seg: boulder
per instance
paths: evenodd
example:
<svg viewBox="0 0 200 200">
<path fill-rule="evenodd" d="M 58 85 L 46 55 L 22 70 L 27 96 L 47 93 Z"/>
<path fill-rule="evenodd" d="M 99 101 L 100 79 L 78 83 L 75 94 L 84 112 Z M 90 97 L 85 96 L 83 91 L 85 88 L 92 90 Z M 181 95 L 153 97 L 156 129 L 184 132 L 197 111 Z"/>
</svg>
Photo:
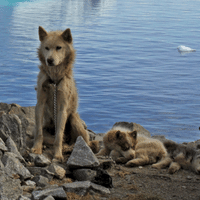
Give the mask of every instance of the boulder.
<svg viewBox="0 0 200 200">
<path fill-rule="evenodd" d="M 17 155 L 18 158 L 21 162 L 26 163 L 24 159 L 21 155 L 17 148 L 16 144 L 15 143 L 10 136 L 9 136 L 6 141 L 6 145 L 8 149 L 8 151 L 13 153 Z"/>
<path fill-rule="evenodd" d="M 83 136 L 79 136 L 76 141 L 74 148 L 67 162 L 67 166 L 70 168 L 89 168 L 98 167 L 100 164 L 98 160 L 90 148 L 87 144 L 82 137 Z"/>
<path fill-rule="evenodd" d="M 6 173 L 8 175 L 12 177 L 12 176 L 19 175 L 22 180 L 27 179 L 32 177 L 32 176 L 28 169 L 26 169 L 22 163 L 15 157 L 14 157 L 12 153 L 7 152 L 3 155 L 2 160 L 3 165 L 4 163 L 4 170 Z"/>
<path fill-rule="evenodd" d="M 13 199 L 18 199 L 19 196 L 22 195 L 23 191 L 21 186 L 20 183 L 21 181 L 18 179 L 14 179 L 8 176 L 2 171 L 0 171 L 0 199 L 2 200 L 6 199 L 11 200 L 11 199 L 15 200 Z"/>
</svg>

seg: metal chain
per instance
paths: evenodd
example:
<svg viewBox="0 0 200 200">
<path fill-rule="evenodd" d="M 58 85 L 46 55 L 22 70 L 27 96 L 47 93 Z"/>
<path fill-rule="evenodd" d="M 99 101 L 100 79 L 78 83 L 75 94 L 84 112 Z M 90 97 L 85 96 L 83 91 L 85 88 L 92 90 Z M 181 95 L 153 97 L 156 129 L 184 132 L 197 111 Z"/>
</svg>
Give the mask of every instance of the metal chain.
<svg viewBox="0 0 200 200">
<path fill-rule="evenodd" d="M 55 83 L 54 85 L 54 118 L 55 130 L 55 134 L 56 136 L 57 122 L 57 88 Z"/>
</svg>

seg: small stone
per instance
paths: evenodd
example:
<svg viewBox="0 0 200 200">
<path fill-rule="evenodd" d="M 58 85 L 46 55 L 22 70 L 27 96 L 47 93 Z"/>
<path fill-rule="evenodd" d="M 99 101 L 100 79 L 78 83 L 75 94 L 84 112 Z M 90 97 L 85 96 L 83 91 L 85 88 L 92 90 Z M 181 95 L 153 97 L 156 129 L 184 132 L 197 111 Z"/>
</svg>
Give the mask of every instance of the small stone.
<svg viewBox="0 0 200 200">
<path fill-rule="evenodd" d="M 34 200 L 38 200 L 43 199 L 49 196 L 51 196 L 56 199 L 62 200 L 66 200 L 67 198 L 66 194 L 63 188 L 59 187 L 57 188 L 49 188 L 44 190 L 38 191 L 33 191 L 32 194 L 32 199 Z"/>
<path fill-rule="evenodd" d="M 8 151 L 8 149 L 5 145 L 4 141 L 0 138 L 0 150 L 4 151 L 2 152 Z"/>
<path fill-rule="evenodd" d="M 38 154 L 30 153 L 29 152 L 28 159 L 30 162 L 34 162 L 36 157 L 38 156 Z"/>
<path fill-rule="evenodd" d="M 19 195 L 21 196 L 17 199 L 20 200 L 31 200 L 31 199 L 22 195 Z"/>
<path fill-rule="evenodd" d="M 30 193 L 31 192 L 35 189 L 35 186 L 29 186 L 23 185 L 25 186 L 22 186 L 23 191 L 26 192 Z"/>
<path fill-rule="evenodd" d="M 191 176 L 187 176 L 187 179 L 190 180 L 193 178 Z"/>
<path fill-rule="evenodd" d="M 83 136 L 79 136 L 77 139 L 70 157 L 69 158 L 67 162 L 68 167 L 71 168 L 85 168 L 98 167 L 100 164 L 98 160 L 90 148 L 86 143 L 82 137 Z"/>
<path fill-rule="evenodd" d="M 107 188 L 100 185 L 99 185 L 92 183 L 91 184 L 91 189 L 95 191 L 96 192 L 97 192 L 101 194 L 110 194 L 110 190 Z"/>
<path fill-rule="evenodd" d="M 86 195 L 89 190 L 91 183 L 90 181 L 78 181 L 80 182 L 66 183 L 63 185 L 62 186 L 66 192 L 75 193 L 81 196 L 82 196 Z"/>
<path fill-rule="evenodd" d="M 45 200 L 56 200 L 51 196 L 49 196 L 44 199 Z"/>
<path fill-rule="evenodd" d="M 42 187 L 46 187 L 44 186 L 48 185 L 48 180 L 49 182 L 48 178 L 47 178 L 43 176 L 39 175 L 40 176 L 36 176 L 32 179 L 36 184 L 37 186 Z"/>
<path fill-rule="evenodd" d="M 27 167 L 27 168 L 30 172 L 31 174 L 35 176 L 40 175 L 41 175 L 48 178 L 50 182 L 53 178 L 54 176 L 54 174 L 49 171 L 45 168 L 37 167 Z"/>
<path fill-rule="evenodd" d="M 73 173 L 74 178 L 79 181 L 92 181 L 96 175 L 97 174 L 95 170 L 87 169 L 76 169 L 78 170 L 74 170 Z"/>
<path fill-rule="evenodd" d="M 25 180 L 25 185 L 28 186 L 36 186 L 36 183 L 34 181 L 28 180 L 26 182 Z"/>
<path fill-rule="evenodd" d="M 66 173 L 65 169 L 61 167 L 60 166 L 55 164 L 51 164 L 48 169 L 48 171 L 49 171 L 54 174 L 54 176 L 60 179 L 63 179 L 65 177 L 65 173 Z"/>
<path fill-rule="evenodd" d="M 45 167 L 49 165 L 51 163 L 50 160 L 43 155 L 37 155 L 35 159 L 35 165 L 39 167 Z"/>
<path fill-rule="evenodd" d="M 139 169 L 142 169 L 144 167 L 140 166 L 139 165 Z"/>
</svg>

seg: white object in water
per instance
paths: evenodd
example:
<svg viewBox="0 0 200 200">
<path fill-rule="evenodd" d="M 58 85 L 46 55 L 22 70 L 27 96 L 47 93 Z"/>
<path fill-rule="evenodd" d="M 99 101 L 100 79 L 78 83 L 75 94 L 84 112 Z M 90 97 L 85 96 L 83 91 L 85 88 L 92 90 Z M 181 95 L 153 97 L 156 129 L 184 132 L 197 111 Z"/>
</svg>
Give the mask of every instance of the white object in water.
<svg viewBox="0 0 200 200">
<path fill-rule="evenodd" d="M 181 45 L 182 46 L 178 46 L 178 48 L 177 48 L 179 52 L 194 52 L 197 50 L 193 49 L 190 49 L 192 48 L 188 47 Z"/>
</svg>

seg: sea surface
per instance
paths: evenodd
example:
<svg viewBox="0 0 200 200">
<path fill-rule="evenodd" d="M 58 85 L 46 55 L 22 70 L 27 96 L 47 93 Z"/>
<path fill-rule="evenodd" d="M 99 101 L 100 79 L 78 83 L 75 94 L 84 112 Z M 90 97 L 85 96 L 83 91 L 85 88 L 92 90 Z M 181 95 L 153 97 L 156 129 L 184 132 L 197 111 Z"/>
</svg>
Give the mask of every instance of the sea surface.
<svg viewBox="0 0 200 200">
<path fill-rule="evenodd" d="M 134 122 L 140 124 L 149 131 L 152 135 L 161 134 L 179 143 L 200 139 L 200 89 L 199 85 L 200 75 L 200 0 L 128 0 L 124 1 L 120 0 L 42 0 L 20 1 L 2 0 L 0 4 L 0 102 L 11 103 L 16 103 L 22 106 L 36 106 L 36 93 L 34 89 L 37 78 L 39 61 L 37 57 L 37 49 L 39 45 L 38 32 L 38 26 L 43 26 L 47 31 L 70 28 L 74 39 L 74 46 L 77 52 L 74 73 L 79 93 L 79 113 L 90 129 L 97 133 L 107 132 L 115 122 L 122 121 Z M 180 44 L 197 50 L 192 53 L 180 54 L 177 49 Z"/>
</svg>

